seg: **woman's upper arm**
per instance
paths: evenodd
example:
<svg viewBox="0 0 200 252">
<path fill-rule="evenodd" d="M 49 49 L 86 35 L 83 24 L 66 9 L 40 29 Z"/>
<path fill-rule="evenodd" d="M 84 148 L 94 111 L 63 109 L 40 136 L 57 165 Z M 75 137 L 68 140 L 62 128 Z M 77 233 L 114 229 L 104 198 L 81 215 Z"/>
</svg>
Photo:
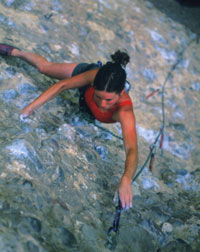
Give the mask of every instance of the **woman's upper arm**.
<svg viewBox="0 0 200 252">
<path fill-rule="evenodd" d="M 137 142 L 136 125 L 135 116 L 133 110 L 131 109 L 121 109 L 123 110 L 119 111 L 119 120 L 122 128 L 122 132 L 124 143 L 125 150 L 127 153 L 129 149 L 137 149 Z"/>
<path fill-rule="evenodd" d="M 63 82 L 63 90 L 75 88 L 79 88 L 87 85 L 92 84 L 97 73 L 99 69 L 94 69 L 80 74 L 72 77 L 69 79 L 67 79 L 60 82 Z"/>
</svg>

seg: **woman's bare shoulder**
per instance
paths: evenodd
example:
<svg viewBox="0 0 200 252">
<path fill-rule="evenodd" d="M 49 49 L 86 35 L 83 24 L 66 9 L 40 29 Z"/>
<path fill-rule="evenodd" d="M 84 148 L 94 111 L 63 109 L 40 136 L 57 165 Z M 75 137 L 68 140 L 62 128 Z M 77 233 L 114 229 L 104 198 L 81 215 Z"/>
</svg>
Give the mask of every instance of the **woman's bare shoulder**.
<svg viewBox="0 0 200 252">
<path fill-rule="evenodd" d="M 119 98 L 118 104 L 123 102 L 128 101 L 130 100 L 131 102 L 131 98 L 128 93 L 127 94 L 125 90 L 123 90 L 123 94 L 121 95 L 120 96 L 120 100 Z"/>
<path fill-rule="evenodd" d="M 93 84 L 93 83 L 97 73 L 98 73 L 99 69 L 99 68 L 91 70 L 90 70 L 86 72 L 84 72 L 84 73 L 86 77 L 86 79 L 87 77 L 90 82 L 92 86 Z"/>
</svg>

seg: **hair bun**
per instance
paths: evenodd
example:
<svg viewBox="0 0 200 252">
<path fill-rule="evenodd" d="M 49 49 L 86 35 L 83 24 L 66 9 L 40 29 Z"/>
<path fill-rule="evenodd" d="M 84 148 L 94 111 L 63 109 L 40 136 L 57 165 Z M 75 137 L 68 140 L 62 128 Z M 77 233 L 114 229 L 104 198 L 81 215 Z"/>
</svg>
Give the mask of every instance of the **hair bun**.
<svg viewBox="0 0 200 252">
<path fill-rule="evenodd" d="M 125 66 L 129 63 L 130 59 L 129 55 L 125 52 L 123 52 L 119 50 L 118 49 L 115 53 L 110 56 L 112 60 L 114 63 L 118 63 L 124 67 L 127 67 Z"/>
</svg>

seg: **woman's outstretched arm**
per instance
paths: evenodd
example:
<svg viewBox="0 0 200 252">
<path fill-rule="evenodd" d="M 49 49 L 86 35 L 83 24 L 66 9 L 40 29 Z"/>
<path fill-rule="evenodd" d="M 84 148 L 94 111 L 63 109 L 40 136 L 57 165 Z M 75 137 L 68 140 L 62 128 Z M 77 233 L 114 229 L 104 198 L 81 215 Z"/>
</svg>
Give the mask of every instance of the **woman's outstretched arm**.
<svg viewBox="0 0 200 252">
<path fill-rule="evenodd" d="M 122 204 L 122 207 L 128 209 L 132 207 L 132 188 L 131 186 L 133 178 L 137 168 L 138 162 L 138 153 L 137 138 L 135 122 L 135 117 L 131 106 L 128 106 L 131 108 L 123 108 L 120 112 L 119 110 L 118 116 L 122 129 L 122 133 L 123 137 L 124 145 L 126 155 L 125 166 L 124 172 L 121 178 L 118 189 L 119 196 Z"/>
<path fill-rule="evenodd" d="M 79 88 L 88 85 L 92 83 L 95 77 L 98 70 L 99 69 L 94 69 L 96 70 L 91 70 L 78 75 L 71 78 L 60 81 L 53 85 L 45 91 L 37 98 L 23 110 L 22 115 L 22 117 L 27 117 L 33 113 L 33 111 L 37 109 L 50 100 L 59 94 L 63 91 L 68 89 Z"/>
</svg>

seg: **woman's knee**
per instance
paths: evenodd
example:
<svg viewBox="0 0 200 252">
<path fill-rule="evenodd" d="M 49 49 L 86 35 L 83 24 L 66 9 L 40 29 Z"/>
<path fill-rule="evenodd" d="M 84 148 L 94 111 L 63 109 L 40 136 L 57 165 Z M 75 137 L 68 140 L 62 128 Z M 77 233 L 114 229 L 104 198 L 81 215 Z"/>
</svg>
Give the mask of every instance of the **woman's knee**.
<svg viewBox="0 0 200 252">
<path fill-rule="evenodd" d="M 40 73 L 44 74 L 48 74 L 49 72 L 49 67 L 51 64 L 52 63 L 47 63 L 45 64 L 41 64 L 37 65 L 37 68 Z"/>
</svg>

